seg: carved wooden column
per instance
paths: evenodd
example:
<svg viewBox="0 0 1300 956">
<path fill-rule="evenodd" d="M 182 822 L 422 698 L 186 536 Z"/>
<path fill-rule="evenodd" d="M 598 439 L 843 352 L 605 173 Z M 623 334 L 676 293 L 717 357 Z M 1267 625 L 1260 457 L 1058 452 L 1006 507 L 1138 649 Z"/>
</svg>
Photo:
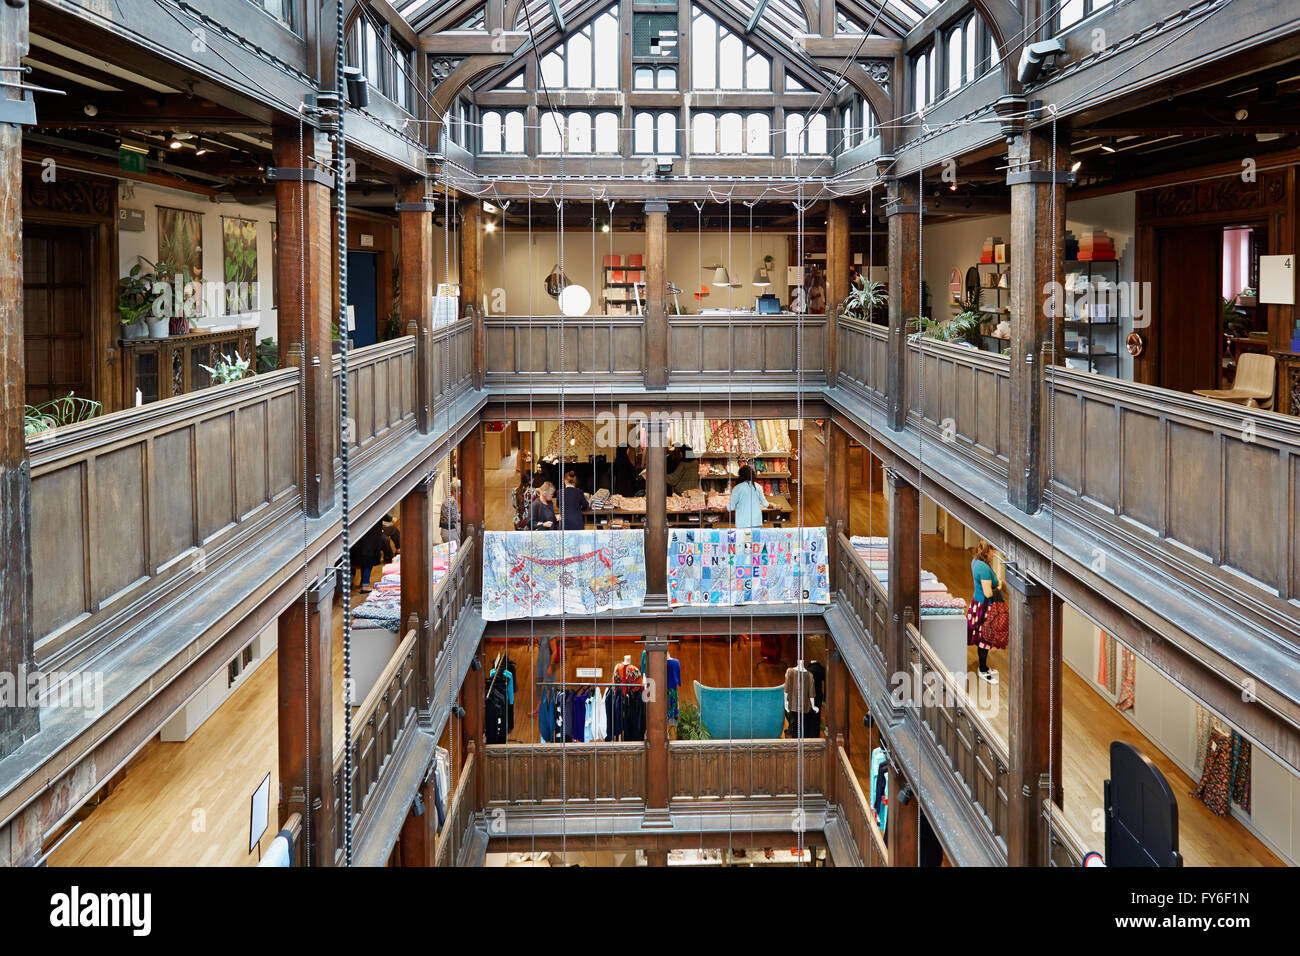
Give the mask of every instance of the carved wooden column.
<svg viewBox="0 0 1300 956">
<path fill-rule="evenodd" d="M 888 420 L 892 430 L 902 430 L 905 426 L 908 406 L 906 361 L 909 323 L 921 310 L 918 246 L 920 240 L 919 191 L 916 177 L 911 176 L 889 182 L 889 195 L 886 213 L 888 224 L 888 285 L 889 337 L 887 359 L 887 384 Z"/>
<path fill-rule="evenodd" d="M 402 867 L 430 867 L 434 864 L 436 849 L 437 821 L 435 801 L 435 787 L 431 773 L 428 781 L 422 785 L 419 792 L 424 813 L 417 815 L 413 807 L 408 813 L 399 833 L 398 839 Z"/>
<path fill-rule="evenodd" d="M 642 826 L 671 827 L 671 819 L 668 812 L 669 784 L 668 734 L 666 709 L 667 695 L 666 677 L 668 642 L 653 638 L 646 639 L 648 685 L 646 692 L 646 814 Z"/>
<path fill-rule="evenodd" d="M 838 340 L 836 325 L 839 307 L 850 291 L 849 273 L 852 265 L 850 233 L 850 207 L 848 199 L 833 199 L 828 202 L 827 221 L 827 253 L 826 298 L 827 321 L 824 342 L 824 366 L 827 383 L 832 387 L 837 383 L 839 371 Z"/>
<path fill-rule="evenodd" d="M 828 418 L 826 426 L 825 458 L 823 471 L 824 479 L 824 507 L 828 541 L 827 546 L 828 557 L 837 553 L 837 534 L 842 533 L 849 534 L 849 443 L 847 431 Z M 838 561 L 830 560 L 831 588 L 838 589 L 843 584 L 838 579 Z"/>
<path fill-rule="evenodd" d="M 483 219 L 481 201 L 470 196 L 459 204 L 461 218 L 459 271 L 460 285 L 460 307 L 462 316 L 466 307 L 471 306 L 476 310 L 483 308 Z"/>
<path fill-rule="evenodd" d="M 417 707 L 422 717 L 430 713 L 434 679 L 434 652 L 433 647 L 431 563 L 432 531 L 434 525 L 433 504 L 433 481 L 426 478 L 402 498 L 400 506 L 401 558 L 401 634 L 413 628 L 417 635 L 416 667 L 417 671 Z"/>
<path fill-rule="evenodd" d="M 305 362 L 306 393 L 303 398 L 306 445 L 306 472 L 303 478 L 303 505 L 311 517 L 317 517 L 334 507 L 334 458 L 336 449 L 335 390 L 332 368 L 332 327 L 336 319 L 336 278 L 331 202 L 332 176 L 323 169 L 331 154 L 329 143 L 322 137 L 306 132 L 299 151 L 298 127 L 276 127 L 273 132 L 274 174 L 279 252 L 278 259 L 277 341 L 280 368 L 298 368 Z"/>
<path fill-rule="evenodd" d="M 428 433 L 432 426 L 434 402 L 434 358 L 432 345 L 433 247 L 432 214 L 435 204 L 425 198 L 425 179 L 406 181 L 401 188 L 401 200 L 397 205 L 401 247 L 399 277 L 402 315 L 406 334 L 416 336 L 415 372 L 417 425 L 422 433 Z"/>
<path fill-rule="evenodd" d="M 1059 805 L 1063 802 L 1062 761 L 1061 607 L 1058 600 L 1054 614 L 1052 594 L 1046 588 L 1028 579 L 1015 564 L 1005 565 L 1006 598 L 1010 617 L 1008 680 L 1010 689 L 1008 739 L 1010 766 L 1009 783 L 1008 864 L 1012 866 L 1036 866 L 1043 857 L 1042 801 L 1049 793 L 1048 774 L 1052 782 L 1051 797 Z"/>
<path fill-rule="evenodd" d="M 667 279 L 666 267 L 667 245 L 666 241 L 668 205 L 663 200 L 646 202 L 646 297 L 643 321 L 643 342 L 645 362 L 645 383 L 647 388 L 665 388 L 668 383 L 668 344 Z"/>
<path fill-rule="evenodd" d="M 648 431 L 648 446 L 646 450 L 646 502 L 645 547 L 647 594 L 646 605 L 667 605 L 667 543 L 668 537 L 666 503 L 666 422 L 652 421 L 645 426 Z"/>
<path fill-rule="evenodd" d="M 892 675 L 908 671 L 908 641 L 906 631 L 907 623 L 913 623 L 919 627 L 920 573 L 919 511 L 920 501 L 919 490 L 892 469 L 885 469 L 888 488 L 889 535 L 887 591 L 890 618 L 887 663 Z"/>
<path fill-rule="evenodd" d="M 30 467 L 25 442 L 24 415 L 26 407 L 22 235 L 22 125 L 0 122 L 0 167 L 5 171 L 0 186 L 0 387 L 0 514 L 0 671 L 16 677 L 34 669 L 32 602 Z M 0 65 L 8 68 L 0 76 L 14 84 L 24 76 L 15 70 L 28 48 L 28 7 L 6 4 L 0 7 Z M 0 706 L 0 758 L 9 755 L 40 728 L 38 707 Z M 23 98 L 20 89 L 0 86 L 0 98 L 15 100 Z M 0 829 L 0 837 L 8 841 L 10 834 Z M 39 833 L 32 844 L 39 853 Z"/>
<path fill-rule="evenodd" d="M 311 807 L 309 866 L 333 866 L 336 844 L 344 836 L 333 832 L 335 789 L 334 781 L 333 670 L 333 579 L 318 581 L 306 594 L 306 600 L 298 599 L 278 618 L 278 723 L 280 795 L 279 818 L 281 825 L 293 812 L 302 812 L 306 834 L 307 807 Z"/>
<path fill-rule="evenodd" d="M 485 515 L 485 443 L 483 431 L 484 426 L 480 423 L 474 425 L 460 444 L 461 499 L 462 541 L 466 541 L 471 532 L 481 538 Z M 481 559 L 472 562 L 470 571 L 472 595 L 481 594 L 482 563 Z M 476 542 L 477 554 L 482 555 L 482 540 Z"/>
<path fill-rule="evenodd" d="M 1056 316 L 1054 344 L 1051 333 L 1052 289 L 1063 290 L 1065 263 L 1065 184 L 1069 175 L 1066 145 L 1058 142 L 1054 165 L 1050 132 L 1028 130 L 1013 137 L 1008 152 L 1007 180 L 1011 194 L 1011 290 L 1010 395 L 1012 444 L 1009 455 L 1008 497 L 1012 504 L 1029 514 L 1039 510 L 1048 473 L 1047 458 L 1048 424 L 1044 366 L 1063 354 L 1063 315 Z M 1059 312 L 1063 311 L 1063 293 L 1057 300 Z M 1055 200 L 1055 224 L 1052 215 L 1053 196 Z"/>
</svg>

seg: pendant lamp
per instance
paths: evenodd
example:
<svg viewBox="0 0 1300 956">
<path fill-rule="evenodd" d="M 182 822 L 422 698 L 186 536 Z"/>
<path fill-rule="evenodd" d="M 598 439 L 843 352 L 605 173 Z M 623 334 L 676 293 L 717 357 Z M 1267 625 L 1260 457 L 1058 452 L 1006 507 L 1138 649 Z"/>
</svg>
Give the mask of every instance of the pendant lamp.
<svg viewBox="0 0 1300 956">
<path fill-rule="evenodd" d="M 573 317 L 587 315 L 591 305 L 591 295 L 582 285 L 565 285 L 558 297 L 560 309 L 565 316 Z"/>
<path fill-rule="evenodd" d="M 545 291 L 553 298 L 558 299 L 561 293 L 568 284 L 568 281 L 562 272 L 558 264 L 555 264 L 545 281 Z"/>
<path fill-rule="evenodd" d="M 758 268 L 755 272 L 752 284 L 756 287 L 760 287 L 764 288 L 771 286 L 770 276 L 768 272 L 765 268 Z"/>
<path fill-rule="evenodd" d="M 730 279 L 727 270 L 724 266 L 717 266 L 714 272 L 713 285 L 719 287 L 731 287 Z"/>
</svg>

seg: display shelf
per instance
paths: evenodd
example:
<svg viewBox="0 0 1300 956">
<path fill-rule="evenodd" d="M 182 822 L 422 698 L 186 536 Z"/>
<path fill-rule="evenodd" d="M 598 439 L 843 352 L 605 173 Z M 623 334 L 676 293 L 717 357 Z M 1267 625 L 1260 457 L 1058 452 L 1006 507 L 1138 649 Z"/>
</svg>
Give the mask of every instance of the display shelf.
<svg viewBox="0 0 1300 956">
<path fill-rule="evenodd" d="M 1095 275 L 1114 283 L 1118 282 L 1120 259 L 1067 259 L 1065 264 L 1066 286 L 1066 317 L 1062 323 L 1064 328 L 1073 331 L 1090 330 L 1087 339 L 1090 350 L 1068 349 L 1064 351 L 1065 357 L 1087 361 L 1089 371 L 1096 371 L 1099 359 L 1118 358 L 1121 332 L 1120 323 L 1115 319 L 1107 316 L 1094 320 L 1091 315 L 1086 317 L 1073 315 L 1074 298 L 1079 295 L 1080 288 L 1090 286 Z M 1104 346 L 1104 350 L 1096 350 L 1091 347 L 1094 343 Z M 1104 333 L 1105 339 L 1096 336 L 1093 332 Z"/>
</svg>

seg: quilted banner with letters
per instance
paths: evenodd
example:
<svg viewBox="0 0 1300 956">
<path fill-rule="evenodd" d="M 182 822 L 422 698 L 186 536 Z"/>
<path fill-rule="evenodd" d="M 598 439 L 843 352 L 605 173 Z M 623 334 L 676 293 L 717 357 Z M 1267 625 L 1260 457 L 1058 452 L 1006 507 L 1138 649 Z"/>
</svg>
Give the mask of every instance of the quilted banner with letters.
<svg viewBox="0 0 1300 956">
<path fill-rule="evenodd" d="M 829 603 L 829 573 L 825 527 L 803 528 L 715 529 L 669 529 L 668 584 L 670 606 L 731 606 L 782 603 Z"/>
</svg>

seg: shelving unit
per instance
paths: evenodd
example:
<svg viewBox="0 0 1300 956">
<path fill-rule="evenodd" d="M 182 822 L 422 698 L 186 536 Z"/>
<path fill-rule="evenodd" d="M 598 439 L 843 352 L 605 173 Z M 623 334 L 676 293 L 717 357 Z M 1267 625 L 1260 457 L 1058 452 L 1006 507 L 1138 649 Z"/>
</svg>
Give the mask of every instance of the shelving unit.
<svg viewBox="0 0 1300 956">
<path fill-rule="evenodd" d="M 1097 359 L 1118 360 L 1120 333 L 1120 324 L 1116 316 L 1107 316 L 1095 321 L 1091 315 L 1086 317 L 1072 315 L 1073 301 L 1081 284 L 1091 285 L 1094 276 L 1105 279 L 1114 284 L 1118 284 L 1119 259 L 1084 260 L 1066 259 L 1066 319 L 1062 322 L 1066 333 L 1087 331 L 1087 336 L 1080 338 L 1080 342 L 1087 341 L 1087 350 L 1065 348 L 1064 357 L 1088 361 L 1087 370 L 1094 372 L 1099 370 Z M 1097 332 L 1108 334 L 1109 341 L 1100 344 L 1109 347 L 1104 351 L 1097 351 Z M 1108 266 L 1113 269 L 1099 269 Z"/>
<path fill-rule="evenodd" d="M 1010 316 L 1010 289 L 997 284 L 1000 280 L 995 277 L 993 285 L 985 285 L 985 276 L 998 276 L 1007 275 L 1009 284 L 1010 263 L 979 263 L 975 264 L 980 276 L 980 311 L 987 314 L 995 324 L 1001 321 L 1003 316 Z M 1000 354 L 1009 341 L 986 333 L 981 333 L 981 349 Z M 988 292 L 994 293 L 992 305 L 985 300 Z"/>
<path fill-rule="evenodd" d="M 615 278 L 625 279 L 629 271 L 639 273 L 644 270 L 636 269 L 629 269 L 623 266 L 607 266 L 602 269 L 604 315 L 631 315 L 636 313 L 638 304 L 634 291 L 635 282 L 619 281 L 611 281 Z"/>
</svg>

